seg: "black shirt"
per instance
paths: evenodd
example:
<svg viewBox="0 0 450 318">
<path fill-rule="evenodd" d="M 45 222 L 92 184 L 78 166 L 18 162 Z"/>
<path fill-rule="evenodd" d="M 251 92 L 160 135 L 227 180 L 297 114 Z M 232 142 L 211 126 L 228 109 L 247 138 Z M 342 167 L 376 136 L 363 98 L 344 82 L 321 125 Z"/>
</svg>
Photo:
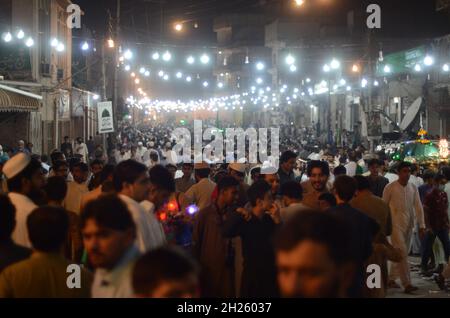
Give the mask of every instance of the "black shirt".
<svg viewBox="0 0 450 318">
<path fill-rule="evenodd" d="M 13 264 L 29 258 L 32 252 L 30 249 L 15 244 L 12 240 L 7 240 L 9 241 L 4 241 L 0 242 L 0 273 L 7 267 Z"/>
</svg>

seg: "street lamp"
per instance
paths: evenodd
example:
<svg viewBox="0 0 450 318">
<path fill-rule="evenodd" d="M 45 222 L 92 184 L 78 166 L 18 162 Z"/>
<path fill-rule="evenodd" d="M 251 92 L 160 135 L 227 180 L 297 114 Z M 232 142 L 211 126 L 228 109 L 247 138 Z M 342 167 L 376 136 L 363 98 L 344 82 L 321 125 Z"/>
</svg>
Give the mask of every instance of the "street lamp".
<svg viewBox="0 0 450 318">
<path fill-rule="evenodd" d="M 89 44 L 85 41 L 82 45 L 81 47 L 83 51 L 87 51 L 89 48 Z"/>
<path fill-rule="evenodd" d="M 296 72 L 297 71 L 297 67 L 295 65 L 291 65 L 290 67 L 290 71 L 292 72 Z"/>
<path fill-rule="evenodd" d="M 177 23 L 174 25 L 174 29 L 178 32 L 182 31 L 183 29 L 183 24 L 179 23 Z"/>
<path fill-rule="evenodd" d="M 444 64 L 442 68 L 444 72 L 449 72 L 450 70 L 449 64 Z"/>
<path fill-rule="evenodd" d="M 387 74 L 391 73 L 391 69 L 389 65 L 385 65 L 383 71 L 385 71 L 383 72 Z"/>
<path fill-rule="evenodd" d="M 294 2 L 297 7 L 301 7 L 305 2 L 305 0 L 294 0 Z"/>
<path fill-rule="evenodd" d="M 329 70 L 331 70 L 329 65 L 327 64 L 326 63 L 323 67 L 323 71 L 327 73 L 331 71 Z"/>
<path fill-rule="evenodd" d="M 65 49 L 65 45 L 62 43 L 58 43 L 57 47 L 56 45 L 56 50 L 59 52 L 63 52 Z"/>
<path fill-rule="evenodd" d="M 129 49 L 127 50 L 126 50 L 124 54 L 124 58 L 128 60 L 132 59 L 133 55 L 133 54 Z"/>
<path fill-rule="evenodd" d="M 352 68 L 352 72 L 356 73 L 359 72 L 359 66 L 357 64 L 353 64 Z"/>
<path fill-rule="evenodd" d="M 422 69 L 420 65 L 418 64 L 416 64 L 414 68 L 414 69 L 416 72 L 420 72 Z"/>
</svg>

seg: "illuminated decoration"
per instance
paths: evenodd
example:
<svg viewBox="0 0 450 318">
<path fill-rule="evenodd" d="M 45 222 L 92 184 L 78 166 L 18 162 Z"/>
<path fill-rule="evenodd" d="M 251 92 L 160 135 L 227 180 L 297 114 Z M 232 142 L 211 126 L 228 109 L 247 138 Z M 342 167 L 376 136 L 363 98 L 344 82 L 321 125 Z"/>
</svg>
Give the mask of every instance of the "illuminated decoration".
<svg viewBox="0 0 450 318">
<path fill-rule="evenodd" d="M 291 65 L 290 67 L 290 71 L 292 72 L 296 72 L 297 71 L 297 67 L 295 65 Z"/>
<path fill-rule="evenodd" d="M 57 47 L 56 48 L 57 51 L 59 52 L 63 52 L 65 49 L 65 45 L 62 43 L 58 43 Z"/>
<path fill-rule="evenodd" d="M 427 131 L 426 131 L 422 128 L 421 128 L 418 133 L 419 139 L 416 141 L 423 144 L 429 144 L 430 142 L 430 140 L 426 139 L 425 136 L 427 135 Z"/>
<path fill-rule="evenodd" d="M 439 142 L 439 154 L 441 158 L 446 159 L 448 158 L 449 154 L 449 145 L 447 140 L 445 139 L 441 139 Z"/>
<path fill-rule="evenodd" d="M 416 64 L 414 68 L 414 69 L 416 72 L 420 72 L 422 69 L 420 65 L 418 64 Z"/>
<path fill-rule="evenodd" d="M 385 65 L 383 70 L 385 74 L 391 73 L 391 69 L 389 65 Z"/>
<path fill-rule="evenodd" d="M 134 54 L 130 51 L 132 50 L 127 49 L 124 54 L 124 56 L 123 54 L 124 58 L 128 60 L 132 59 L 133 55 Z"/>
<path fill-rule="evenodd" d="M 127 65 L 124 67 L 125 71 L 130 71 L 131 70 L 131 66 L 129 65 Z"/>
<path fill-rule="evenodd" d="M 9 32 L 7 32 L 3 34 L 3 40 L 8 43 L 9 42 L 13 41 L 12 40 L 12 34 Z"/>
<path fill-rule="evenodd" d="M 298 7 L 302 6 L 305 2 L 305 0 L 294 0 L 295 5 Z"/>
<path fill-rule="evenodd" d="M 187 59 L 187 63 L 192 65 L 193 64 L 195 63 L 195 58 L 193 56 L 189 56 Z"/>
<path fill-rule="evenodd" d="M 210 59 L 208 55 L 204 54 L 203 54 L 200 59 L 201 63 L 204 64 L 208 64 L 210 61 Z"/>
<path fill-rule="evenodd" d="M 82 45 L 81 47 L 83 51 L 87 51 L 89 48 L 89 44 L 85 41 Z"/>
<path fill-rule="evenodd" d="M 265 70 L 264 69 L 265 67 L 264 63 L 260 62 L 259 61 L 256 65 L 256 69 L 259 71 Z"/>
<path fill-rule="evenodd" d="M 325 64 L 323 67 L 323 71 L 327 73 L 331 71 L 329 70 L 331 70 L 329 65 Z"/>
<path fill-rule="evenodd" d="M 192 215 L 196 214 L 199 210 L 199 208 L 195 205 L 190 205 L 186 210 L 188 214 Z"/>
<path fill-rule="evenodd" d="M 52 48 L 53 47 L 56 48 L 58 46 L 59 42 L 55 37 L 54 39 L 52 39 L 50 44 Z"/>
<path fill-rule="evenodd" d="M 30 37 L 25 41 L 25 45 L 28 47 L 32 47 L 34 44 L 34 40 Z"/>
<path fill-rule="evenodd" d="M 170 52 L 168 51 L 166 51 L 163 55 L 163 60 L 167 62 L 171 60 L 172 56 Z"/>
<path fill-rule="evenodd" d="M 19 39 L 23 39 L 25 36 L 25 34 L 23 30 L 19 30 L 16 36 L 18 40 Z"/>
<path fill-rule="evenodd" d="M 424 63 L 426 66 L 430 66 L 434 64 L 434 60 L 433 57 L 432 57 L 428 55 L 424 58 Z"/>
<path fill-rule="evenodd" d="M 152 55 L 152 59 L 155 60 L 159 60 L 160 56 L 158 52 L 154 52 Z"/>
<path fill-rule="evenodd" d="M 115 46 L 114 40 L 112 39 L 108 39 L 107 44 L 108 42 L 108 47 L 110 48 L 114 48 Z"/>
<path fill-rule="evenodd" d="M 191 82 L 192 81 L 192 77 L 191 76 L 187 76 L 186 79 L 187 82 Z"/>
<path fill-rule="evenodd" d="M 442 68 L 444 72 L 449 72 L 450 71 L 450 67 L 449 64 L 444 64 Z"/>
<path fill-rule="evenodd" d="M 355 63 L 352 67 L 352 72 L 356 73 L 359 72 L 359 66 L 356 64 Z"/>
<path fill-rule="evenodd" d="M 339 69 L 340 67 L 340 63 L 337 59 L 333 59 L 330 64 L 331 68 L 334 69 Z"/>
<path fill-rule="evenodd" d="M 285 61 L 288 66 L 289 64 L 289 66 L 294 64 L 296 60 L 295 59 L 290 53 L 286 58 Z"/>
</svg>

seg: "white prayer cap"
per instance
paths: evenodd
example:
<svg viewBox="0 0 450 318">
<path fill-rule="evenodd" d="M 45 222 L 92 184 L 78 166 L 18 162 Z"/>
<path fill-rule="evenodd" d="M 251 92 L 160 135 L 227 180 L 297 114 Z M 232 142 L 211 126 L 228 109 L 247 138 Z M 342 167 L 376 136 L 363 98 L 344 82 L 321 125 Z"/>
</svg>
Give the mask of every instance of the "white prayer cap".
<svg viewBox="0 0 450 318">
<path fill-rule="evenodd" d="M 30 156 L 24 153 L 18 153 L 18 154 L 14 156 L 6 162 L 3 168 L 3 173 L 6 177 L 7 179 L 11 179 L 18 175 L 20 173 L 27 167 L 31 160 Z"/>
<path fill-rule="evenodd" d="M 138 142 L 138 146 L 141 147 L 143 146 L 143 143 L 142 142 Z"/>
</svg>

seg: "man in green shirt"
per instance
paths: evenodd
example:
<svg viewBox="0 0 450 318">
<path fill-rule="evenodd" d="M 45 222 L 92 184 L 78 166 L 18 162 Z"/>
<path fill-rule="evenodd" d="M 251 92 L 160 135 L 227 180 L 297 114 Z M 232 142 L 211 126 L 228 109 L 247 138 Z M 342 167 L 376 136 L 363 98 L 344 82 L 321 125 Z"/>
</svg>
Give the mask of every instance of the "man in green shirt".
<svg viewBox="0 0 450 318">
<path fill-rule="evenodd" d="M 30 240 L 33 246 L 33 253 L 29 259 L 20 262 L 6 268 L 0 275 L 0 298 L 86 298 L 90 296 L 90 290 L 92 278 L 90 274 L 76 265 L 69 267 L 71 264 L 62 255 L 61 251 L 67 235 L 69 221 L 67 215 L 63 209 L 54 207 L 42 207 L 34 210 L 27 218 L 27 228 Z"/>
</svg>

